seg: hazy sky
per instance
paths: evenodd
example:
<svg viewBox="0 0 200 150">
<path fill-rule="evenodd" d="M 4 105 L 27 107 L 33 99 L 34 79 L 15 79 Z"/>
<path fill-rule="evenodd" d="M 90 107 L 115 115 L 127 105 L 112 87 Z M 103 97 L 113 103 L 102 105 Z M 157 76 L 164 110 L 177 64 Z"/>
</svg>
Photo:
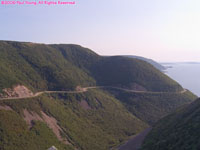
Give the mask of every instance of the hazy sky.
<svg viewBox="0 0 200 150">
<path fill-rule="evenodd" d="M 82 45 L 91 49 L 102 55 L 139 55 L 154 59 L 158 61 L 200 61 L 200 0 L 75 0 L 76 5 L 55 6 L 39 5 L 34 6 L 22 5 L 0 5 L 0 40 L 8 40 L 27 41 L 43 43 L 70 43 Z"/>
</svg>

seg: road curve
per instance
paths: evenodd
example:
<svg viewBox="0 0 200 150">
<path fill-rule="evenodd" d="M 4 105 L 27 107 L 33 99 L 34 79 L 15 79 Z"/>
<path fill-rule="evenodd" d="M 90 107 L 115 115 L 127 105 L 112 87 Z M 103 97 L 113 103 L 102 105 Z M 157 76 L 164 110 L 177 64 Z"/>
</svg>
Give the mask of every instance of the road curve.
<svg viewBox="0 0 200 150">
<path fill-rule="evenodd" d="M 145 91 L 141 91 L 126 89 L 117 87 L 109 86 L 95 86 L 93 87 L 85 87 L 80 90 L 70 91 L 43 91 L 35 93 L 34 95 L 22 97 L 14 97 L 4 98 L 0 98 L 0 100 L 5 100 L 20 99 L 24 99 L 36 97 L 46 93 L 70 93 L 68 94 L 73 93 L 82 93 L 86 92 L 90 89 L 94 89 L 107 88 L 116 89 L 128 92 L 139 93 L 152 93 L 156 94 L 171 93 L 181 93 L 181 94 L 186 92 L 188 90 L 184 89 L 182 91 L 176 92 L 161 92 Z"/>
<path fill-rule="evenodd" d="M 152 128 L 148 128 L 146 129 L 142 132 L 137 135 L 129 140 L 128 142 L 124 144 L 119 147 L 118 146 L 118 150 L 139 150 L 140 146 L 141 148 L 142 143 L 144 140 L 144 139 L 149 132 L 150 132 Z"/>
</svg>

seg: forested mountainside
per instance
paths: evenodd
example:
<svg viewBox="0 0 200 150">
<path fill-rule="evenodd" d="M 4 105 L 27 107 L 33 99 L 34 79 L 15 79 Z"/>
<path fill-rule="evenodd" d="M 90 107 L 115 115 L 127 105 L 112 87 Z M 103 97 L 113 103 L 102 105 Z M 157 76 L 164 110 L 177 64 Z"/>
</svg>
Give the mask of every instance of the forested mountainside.
<svg viewBox="0 0 200 150">
<path fill-rule="evenodd" d="M 151 92 L 143 93 L 133 93 L 120 90 L 116 90 L 112 89 L 112 90 L 108 91 L 125 106 L 130 112 L 143 121 L 149 124 L 149 125 L 153 125 L 155 123 L 160 119 L 175 110 L 180 106 L 184 104 L 186 105 L 191 103 L 191 101 L 196 99 L 196 96 L 192 93 L 188 91 L 181 93 L 183 92 L 177 92 L 155 93 Z"/>
<path fill-rule="evenodd" d="M 168 77 L 148 63 L 141 60 L 119 56 L 103 57 L 86 48 L 77 45 L 67 44 L 56 44 L 50 45 L 25 42 L 0 41 L 0 149 L 5 150 L 45 150 L 54 145 L 60 150 L 107 150 L 118 146 L 131 137 L 137 134 L 177 108 L 183 105 L 187 105 L 197 98 L 196 96 L 184 89 L 176 82 Z"/>
<path fill-rule="evenodd" d="M 2 70 L 0 73 L 0 89 L 7 88 L 17 84 L 22 84 L 27 86 L 33 90 L 53 90 L 74 89 L 78 85 L 83 86 L 101 85 L 118 86 L 131 89 L 138 87 L 142 88 L 143 90 L 154 91 L 177 91 L 182 90 L 181 86 L 177 83 L 156 69 L 151 65 L 143 61 L 136 59 L 117 56 L 119 57 L 104 57 L 100 56 L 88 49 L 75 45 L 50 45 L 18 42 L 0 41 L 0 69 Z"/>
<path fill-rule="evenodd" d="M 200 99 L 198 99 L 191 104 L 179 109 L 175 112 L 159 121 L 154 127 L 152 131 L 150 133 L 146 138 L 144 142 L 142 150 L 198 150 L 200 146 L 199 139 L 200 141 L 200 134 L 199 136 L 200 128 L 200 122 L 199 124 L 200 118 L 199 116 L 200 112 Z"/>
</svg>

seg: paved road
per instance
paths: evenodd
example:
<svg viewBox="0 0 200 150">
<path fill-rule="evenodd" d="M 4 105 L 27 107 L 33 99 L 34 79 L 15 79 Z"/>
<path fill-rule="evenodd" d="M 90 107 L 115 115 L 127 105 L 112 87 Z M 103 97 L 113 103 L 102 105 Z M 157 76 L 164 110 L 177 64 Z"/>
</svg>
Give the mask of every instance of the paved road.
<svg viewBox="0 0 200 150">
<path fill-rule="evenodd" d="M 145 91 L 133 90 L 116 87 L 110 86 L 103 86 L 100 88 L 111 88 L 121 90 L 128 92 L 139 93 L 152 93 L 157 94 L 170 93 L 184 93 L 188 90 L 186 89 L 181 90 L 183 91 L 175 92 L 159 92 L 149 91 Z"/>
<path fill-rule="evenodd" d="M 105 88 L 117 89 L 120 90 L 128 92 L 139 93 L 153 93 L 158 94 L 167 93 L 171 93 L 169 92 L 159 92 L 147 91 L 143 91 L 131 90 L 117 87 L 109 86 L 95 86 L 93 87 L 85 87 L 80 90 L 70 91 L 43 91 L 35 93 L 34 95 L 22 97 L 14 97 L 4 98 L 0 98 L 0 100 L 5 100 L 20 99 L 24 99 L 36 97 L 41 95 L 45 93 L 82 93 L 86 92 L 90 89 Z M 177 92 L 173 92 L 176 93 L 184 93 L 188 90 L 185 89 L 184 90 Z"/>
<path fill-rule="evenodd" d="M 129 140 L 128 142 L 118 148 L 118 150 L 139 150 L 140 146 L 141 148 L 142 143 L 144 140 L 144 139 L 148 133 L 149 133 L 152 128 L 148 128 L 146 129 L 142 132 L 137 135 Z"/>
</svg>

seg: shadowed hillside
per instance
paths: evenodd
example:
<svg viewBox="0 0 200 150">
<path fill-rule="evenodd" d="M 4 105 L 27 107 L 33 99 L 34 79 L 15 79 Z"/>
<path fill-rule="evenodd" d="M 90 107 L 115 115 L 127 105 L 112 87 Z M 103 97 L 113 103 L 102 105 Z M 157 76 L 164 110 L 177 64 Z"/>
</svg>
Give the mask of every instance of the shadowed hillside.
<svg viewBox="0 0 200 150">
<path fill-rule="evenodd" d="M 157 121 L 171 112 L 175 111 L 178 107 L 184 104 L 188 104 L 192 102 L 191 101 L 196 99 L 195 95 L 188 91 L 183 93 L 134 93 L 118 90 L 113 89 L 108 91 L 125 106 L 129 111 L 140 119 L 147 123 L 151 125 L 157 122 Z"/>
<path fill-rule="evenodd" d="M 150 91 L 177 91 L 182 90 L 182 87 L 177 83 L 156 69 L 151 65 L 141 60 L 119 56 L 115 56 L 111 57 L 106 57 L 102 59 L 94 66 L 92 70 L 95 78 L 96 79 L 98 84 L 105 85 L 110 85 L 128 88 L 131 89 L 136 89 Z"/>
<path fill-rule="evenodd" d="M 75 89 L 75 87 L 79 85 L 83 86 L 98 85 L 118 86 L 133 89 L 139 89 L 151 91 L 177 91 L 182 90 L 180 85 L 147 63 L 141 60 L 122 57 L 121 56 L 115 57 L 103 57 L 96 54 L 90 50 L 76 45 L 50 45 L 29 43 L 0 41 L 0 69 L 2 70 L 0 73 L 0 89 L 9 88 L 17 84 L 23 84 L 34 90 L 52 90 Z"/>
<path fill-rule="evenodd" d="M 158 122 L 150 133 L 145 140 L 142 150 L 178 150 L 182 149 L 187 150 L 198 150 L 200 145 L 199 141 L 200 139 L 200 134 L 199 136 L 200 128 L 200 122 L 199 124 L 200 118 L 199 116 L 200 112 L 200 99 L 197 99 L 197 100 L 188 106 L 179 109 L 174 113 L 166 117 Z"/>
</svg>

